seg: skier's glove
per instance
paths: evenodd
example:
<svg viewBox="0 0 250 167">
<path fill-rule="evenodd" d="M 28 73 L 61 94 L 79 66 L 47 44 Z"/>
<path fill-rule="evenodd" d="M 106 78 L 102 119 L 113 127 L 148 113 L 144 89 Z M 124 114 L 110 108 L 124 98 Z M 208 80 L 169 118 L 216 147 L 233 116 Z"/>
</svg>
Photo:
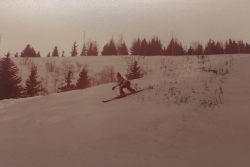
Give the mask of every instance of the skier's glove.
<svg viewBox="0 0 250 167">
<path fill-rule="evenodd" d="M 112 90 L 116 89 L 114 88 L 116 87 L 112 87 Z"/>
</svg>

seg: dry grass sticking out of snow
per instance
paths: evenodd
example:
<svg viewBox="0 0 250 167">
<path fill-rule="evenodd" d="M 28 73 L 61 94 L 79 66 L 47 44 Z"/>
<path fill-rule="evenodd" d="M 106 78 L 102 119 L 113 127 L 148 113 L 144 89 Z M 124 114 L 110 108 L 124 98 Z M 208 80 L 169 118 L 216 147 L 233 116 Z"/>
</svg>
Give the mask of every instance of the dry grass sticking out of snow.
<svg viewBox="0 0 250 167">
<path fill-rule="evenodd" d="M 233 70 L 233 64 L 234 60 L 233 56 L 228 57 L 221 62 L 215 59 L 214 60 L 206 56 L 201 56 L 197 58 L 193 57 L 186 60 L 178 61 L 168 61 L 164 64 L 162 73 L 158 72 L 154 74 L 154 78 L 155 77 L 161 78 L 160 82 L 150 85 L 149 84 L 149 89 L 155 93 L 150 96 L 143 98 L 146 100 L 150 100 L 163 101 L 168 104 L 173 104 L 180 105 L 190 103 L 196 103 L 196 107 L 220 107 L 223 103 L 223 91 L 225 83 Z"/>
</svg>

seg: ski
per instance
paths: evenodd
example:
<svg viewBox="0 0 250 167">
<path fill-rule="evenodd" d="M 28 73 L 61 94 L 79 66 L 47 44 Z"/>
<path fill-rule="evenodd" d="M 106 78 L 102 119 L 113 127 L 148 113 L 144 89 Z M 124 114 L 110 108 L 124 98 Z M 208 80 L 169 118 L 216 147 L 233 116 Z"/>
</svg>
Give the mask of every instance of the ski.
<svg viewBox="0 0 250 167">
<path fill-rule="evenodd" d="M 119 96 L 103 101 L 101 101 L 105 103 L 116 99 L 120 99 L 125 97 L 131 95 L 138 93 L 144 90 L 146 90 L 146 88 L 144 89 L 138 90 L 132 93 L 127 93 L 123 96 Z"/>
</svg>

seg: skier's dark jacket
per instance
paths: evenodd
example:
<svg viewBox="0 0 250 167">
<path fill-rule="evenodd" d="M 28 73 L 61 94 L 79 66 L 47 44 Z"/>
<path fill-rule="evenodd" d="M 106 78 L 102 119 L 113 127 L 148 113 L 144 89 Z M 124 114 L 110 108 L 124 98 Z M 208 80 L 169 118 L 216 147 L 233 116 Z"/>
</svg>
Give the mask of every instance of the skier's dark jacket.
<svg viewBox="0 0 250 167">
<path fill-rule="evenodd" d="M 117 83 L 115 87 L 119 86 L 123 86 L 131 83 L 129 82 L 131 81 L 126 80 L 121 76 L 119 72 L 117 74 Z"/>
</svg>

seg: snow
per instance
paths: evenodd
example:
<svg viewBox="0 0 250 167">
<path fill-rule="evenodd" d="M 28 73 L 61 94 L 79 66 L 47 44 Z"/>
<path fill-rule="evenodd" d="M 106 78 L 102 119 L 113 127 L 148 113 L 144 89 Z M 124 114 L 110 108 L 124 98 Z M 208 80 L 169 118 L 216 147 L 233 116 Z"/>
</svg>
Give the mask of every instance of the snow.
<svg viewBox="0 0 250 167">
<path fill-rule="evenodd" d="M 248 167 L 250 163 L 249 157 L 250 153 L 250 109 L 249 68 L 250 59 L 249 55 L 218 55 L 209 57 L 209 61 L 203 65 L 208 67 L 228 69 L 230 72 L 224 76 L 220 75 L 216 77 L 210 73 L 197 70 L 200 66 L 197 57 L 146 57 L 144 61 L 144 68 L 147 73 L 145 77 L 131 81 L 133 85 L 137 84 L 141 88 L 151 87 L 145 91 L 117 100 L 106 103 L 101 101 L 114 97 L 116 93 L 111 90 L 113 83 L 104 84 L 82 90 L 78 90 L 62 93 L 52 93 L 46 96 L 41 96 L 22 99 L 10 99 L 0 101 L 0 166 L 9 167 L 66 167 L 70 166 L 79 167 L 107 167 L 114 166 L 125 167 L 129 166 L 138 167 L 149 167 L 153 166 L 162 167 L 169 166 L 173 167 L 188 166 L 219 167 L 223 166 L 230 167 Z M 74 63 L 79 62 L 89 64 L 89 69 L 92 73 L 100 71 L 103 64 L 112 64 L 123 76 L 126 72 L 126 66 L 123 57 L 86 57 L 66 58 Z M 33 60 L 38 64 L 39 74 L 44 76 L 45 72 L 44 65 L 46 61 L 54 59 L 58 65 L 64 58 L 41 58 Z M 201 100 L 210 100 L 219 99 L 223 102 L 210 107 L 201 105 Z M 13 59 L 21 70 L 20 75 L 28 76 L 27 67 L 20 64 L 18 59 Z M 187 103 L 179 101 L 181 97 L 185 97 L 189 95 Z M 175 87 L 175 95 L 170 96 L 169 89 Z M 159 68 L 162 59 L 167 67 Z M 223 87 L 223 94 L 219 94 L 219 86 Z M 208 83 L 209 91 L 205 89 L 204 83 Z M 76 80 L 79 74 L 75 73 Z M 231 62 L 231 66 L 225 64 Z M 118 88 L 114 89 L 118 94 Z"/>
</svg>

